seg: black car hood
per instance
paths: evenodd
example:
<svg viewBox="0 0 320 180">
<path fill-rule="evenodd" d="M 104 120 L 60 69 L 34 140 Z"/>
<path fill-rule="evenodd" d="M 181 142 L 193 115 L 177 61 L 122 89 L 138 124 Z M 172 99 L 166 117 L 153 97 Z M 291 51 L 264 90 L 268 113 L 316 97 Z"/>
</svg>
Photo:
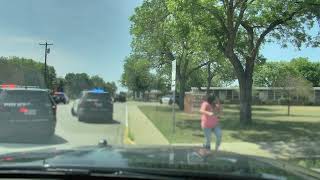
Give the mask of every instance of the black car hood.
<svg viewBox="0 0 320 180">
<path fill-rule="evenodd" d="M 227 152 L 209 152 L 203 148 L 195 147 L 158 146 L 147 147 L 143 146 L 123 147 L 99 146 L 88 146 L 69 149 L 50 149 L 26 152 L 5 154 L 0 156 L 0 167 L 14 167 L 18 166 L 52 168 L 71 168 L 79 169 L 83 168 L 90 169 L 110 169 L 133 170 L 142 169 L 170 171 L 206 173 L 229 174 L 248 175 L 252 175 L 256 177 L 267 177 L 273 179 L 280 179 L 284 177 L 294 177 L 298 176 L 307 177 L 320 178 L 319 174 L 309 170 L 291 165 L 281 161 L 271 159 L 252 156 L 248 156 Z"/>
</svg>

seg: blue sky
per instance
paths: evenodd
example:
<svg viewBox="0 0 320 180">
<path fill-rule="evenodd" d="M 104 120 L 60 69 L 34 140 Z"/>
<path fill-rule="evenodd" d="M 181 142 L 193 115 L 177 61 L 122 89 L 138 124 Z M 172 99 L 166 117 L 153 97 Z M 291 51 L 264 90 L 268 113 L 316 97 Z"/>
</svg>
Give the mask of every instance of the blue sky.
<svg viewBox="0 0 320 180">
<path fill-rule="evenodd" d="M 17 56 L 31 58 L 42 62 L 44 58 L 44 49 L 37 44 L 46 40 L 54 44 L 48 57 L 48 64 L 54 66 L 59 76 L 63 76 L 69 72 L 85 72 L 91 75 L 99 75 L 107 81 L 119 81 L 123 68 L 123 60 L 130 52 L 130 47 L 131 37 L 129 33 L 130 23 L 128 19 L 133 13 L 135 7 L 141 4 L 142 0 L 27 0 L 1 0 L 0 13 L 0 56 Z M 300 56 L 305 56 L 315 61 L 319 61 L 320 48 L 305 48 L 298 52 L 294 48 L 282 49 L 276 44 L 267 44 L 261 51 L 266 58 L 278 60 L 283 59 L 289 59 Z M 320 30 L 317 27 L 313 33 Z"/>
</svg>

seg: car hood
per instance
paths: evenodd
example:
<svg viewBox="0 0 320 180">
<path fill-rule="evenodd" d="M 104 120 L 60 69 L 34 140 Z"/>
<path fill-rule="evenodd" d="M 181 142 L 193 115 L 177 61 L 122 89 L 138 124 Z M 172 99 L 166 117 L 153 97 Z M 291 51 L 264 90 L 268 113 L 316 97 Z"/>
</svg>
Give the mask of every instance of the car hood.
<svg viewBox="0 0 320 180">
<path fill-rule="evenodd" d="M 287 177 L 300 177 L 301 179 L 307 177 L 320 178 L 320 175 L 315 172 L 299 167 L 294 166 L 282 161 L 259 157 L 242 155 L 223 151 L 216 152 L 208 151 L 202 148 L 197 147 L 157 146 L 148 147 L 144 146 L 125 147 L 97 146 L 90 146 L 86 147 L 80 147 L 68 149 L 49 149 L 25 152 L 12 153 L 0 155 L 0 169 L 4 167 L 32 167 L 82 169 L 80 168 L 93 169 L 108 169 L 131 170 L 153 170 L 159 172 L 159 169 L 164 172 L 168 170 L 180 172 L 194 172 L 208 174 L 208 173 L 221 174 L 248 175 L 256 177 L 265 177 L 273 179 L 291 179 Z"/>
</svg>

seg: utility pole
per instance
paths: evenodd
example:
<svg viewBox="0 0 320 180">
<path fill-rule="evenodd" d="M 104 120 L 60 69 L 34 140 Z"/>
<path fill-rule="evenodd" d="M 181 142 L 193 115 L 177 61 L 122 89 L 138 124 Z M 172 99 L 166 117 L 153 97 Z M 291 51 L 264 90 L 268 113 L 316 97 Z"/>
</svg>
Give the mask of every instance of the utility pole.
<svg viewBox="0 0 320 180">
<path fill-rule="evenodd" d="M 50 48 L 47 47 L 54 44 L 50 43 L 52 44 L 46 42 L 44 43 L 39 43 L 39 45 L 44 46 L 45 46 L 45 63 L 44 72 L 45 86 L 48 87 L 48 80 L 47 65 L 47 54 L 51 53 L 50 52 Z"/>
</svg>

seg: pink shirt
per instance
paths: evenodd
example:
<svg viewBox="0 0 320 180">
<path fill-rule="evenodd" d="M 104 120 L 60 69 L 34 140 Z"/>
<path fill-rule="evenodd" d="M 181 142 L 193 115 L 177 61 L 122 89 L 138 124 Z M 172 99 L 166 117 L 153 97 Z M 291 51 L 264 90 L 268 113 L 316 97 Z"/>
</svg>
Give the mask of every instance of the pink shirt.
<svg viewBox="0 0 320 180">
<path fill-rule="evenodd" d="M 218 122 L 218 120 L 217 116 L 213 115 L 214 116 L 205 115 L 207 114 L 202 114 L 201 117 L 201 127 L 204 128 L 212 128 L 216 126 Z M 201 105 L 201 106 L 200 110 L 209 111 L 209 112 L 213 112 L 212 104 L 211 106 L 208 102 L 204 101 L 203 101 Z"/>
</svg>

